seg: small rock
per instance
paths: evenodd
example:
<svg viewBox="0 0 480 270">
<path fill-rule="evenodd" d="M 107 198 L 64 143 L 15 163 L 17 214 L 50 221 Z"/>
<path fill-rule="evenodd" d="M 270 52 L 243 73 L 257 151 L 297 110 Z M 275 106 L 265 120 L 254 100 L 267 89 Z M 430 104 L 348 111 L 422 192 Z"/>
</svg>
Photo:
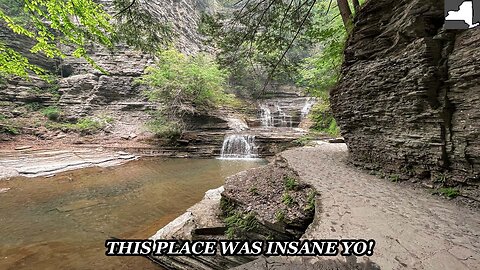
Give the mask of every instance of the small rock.
<svg viewBox="0 0 480 270">
<path fill-rule="evenodd" d="M 433 189 L 434 187 L 432 184 L 422 183 L 423 186 L 430 189 Z"/>
<path fill-rule="evenodd" d="M 11 188 L 0 188 L 0 194 L 8 192 Z"/>
<path fill-rule="evenodd" d="M 133 133 L 128 136 L 129 139 L 133 139 L 137 137 L 137 135 Z"/>
</svg>

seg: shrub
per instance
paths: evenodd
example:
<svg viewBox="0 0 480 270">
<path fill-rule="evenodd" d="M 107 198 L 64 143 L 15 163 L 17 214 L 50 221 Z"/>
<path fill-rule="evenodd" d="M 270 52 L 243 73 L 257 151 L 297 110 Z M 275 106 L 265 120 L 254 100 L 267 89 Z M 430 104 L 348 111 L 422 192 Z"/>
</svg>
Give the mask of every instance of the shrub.
<svg viewBox="0 0 480 270">
<path fill-rule="evenodd" d="M 328 134 L 333 137 L 340 135 L 340 130 L 335 120 L 331 111 L 329 101 L 324 99 L 324 100 L 316 104 L 312 109 L 310 116 L 314 124 L 312 127 L 313 130 L 321 132 Z"/>
<path fill-rule="evenodd" d="M 5 115 L 1 114 L 0 115 L 0 134 L 5 134 L 16 135 L 20 134 L 20 132 L 17 126 L 14 125 L 11 120 L 6 117 Z"/>
<path fill-rule="evenodd" d="M 25 107 L 28 111 L 32 112 L 33 111 L 38 111 L 43 108 L 43 105 L 37 102 L 33 102 L 25 104 Z"/>
<path fill-rule="evenodd" d="M 208 107 L 217 105 L 232 99 L 232 96 L 225 93 L 224 88 L 226 84 L 228 73 L 217 65 L 212 58 L 205 54 L 199 54 L 195 56 L 186 56 L 181 53 L 174 50 L 167 50 L 159 53 L 159 60 L 155 66 L 148 67 L 142 77 L 138 82 L 150 86 L 146 93 L 150 100 L 154 101 L 158 101 L 177 110 L 186 104 L 190 103 L 195 106 L 200 107 Z"/>
<path fill-rule="evenodd" d="M 92 134 L 97 132 L 104 128 L 105 124 L 105 123 L 90 117 L 80 118 L 76 123 L 58 123 L 50 122 L 45 124 L 45 127 L 49 129 L 59 129 L 65 131 L 70 131 L 77 132 L 83 134 Z"/>
<path fill-rule="evenodd" d="M 41 113 L 50 120 L 52 121 L 56 121 L 60 118 L 61 114 L 61 110 L 56 107 L 47 107 L 43 109 L 42 109 Z"/>
<path fill-rule="evenodd" d="M 147 127 L 158 137 L 165 138 L 170 140 L 174 140 L 180 137 L 182 133 L 183 129 L 182 125 L 179 121 L 171 120 L 172 121 L 167 120 L 164 116 L 158 114 L 156 115 L 155 115 L 154 119 L 148 122 L 147 123 Z"/>
<path fill-rule="evenodd" d="M 105 126 L 99 121 L 89 117 L 85 117 L 78 120 L 76 124 L 74 124 L 74 129 L 81 132 L 92 133 L 93 133 L 103 128 Z"/>
<path fill-rule="evenodd" d="M 162 109 L 155 115 L 155 119 L 147 125 L 157 136 L 173 139 L 181 135 L 183 129 L 182 116 L 186 113 L 190 113 L 200 109 L 208 109 L 223 104 L 235 104 L 235 100 L 233 96 L 224 92 L 228 75 L 227 72 L 219 68 L 212 58 L 205 54 L 199 54 L 195 56 L 187 56 L 175 50 L 166 50 L 159 53 L 159 59 L 155 65 L 147 68 L 144 75 L 136 82 L 148 86 L 148 89 L 145 93 L 150 101 L 158 102 L 162 104 Z"/>
</svg>

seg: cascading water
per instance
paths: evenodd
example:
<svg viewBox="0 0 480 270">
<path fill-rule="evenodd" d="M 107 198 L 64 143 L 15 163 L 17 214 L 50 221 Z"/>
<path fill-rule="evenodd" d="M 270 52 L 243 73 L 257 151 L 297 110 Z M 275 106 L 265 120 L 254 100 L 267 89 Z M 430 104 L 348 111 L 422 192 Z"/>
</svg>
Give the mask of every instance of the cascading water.
<svg viewBox="0 0 480 270">
<path fill-rule="evenodd" d="M 266 105 L 262 104 L 261 106 L 260 104 L 261 113 L 260 117 L 261 123 L 263 127 L 273 127 L 274 125 L 273 116 L 272 116 L 270 108 Z"/>
<path fill-rule="evenodd" d="M 302 120 L 306 118 L 314 104 L 315 104 L 315 99 L 311 98 L 308 98 L 305 103 L 305 104 L 301 110 L 301 118 Z"/>
<path fill-rule="evenodd" d="M 279 104 L 278 103 L 274 106 L 276 106 L 276 109 L 279 116 L 280 124 L 281 127 L 292 127 L 292 117 L 291 115 L 287 115 L 281 108 Z"/>
<path fill-rule="evenodd" d="M 231 135 L 227 135 L 224 140 L 222 147 L 221 154 L 221 159 L 239 159 L 258 158 L 258 153 L 257 147 L 255 144 L 255 136 L 251 135 L 246 135 L 235 134 Z"/>
</svg>

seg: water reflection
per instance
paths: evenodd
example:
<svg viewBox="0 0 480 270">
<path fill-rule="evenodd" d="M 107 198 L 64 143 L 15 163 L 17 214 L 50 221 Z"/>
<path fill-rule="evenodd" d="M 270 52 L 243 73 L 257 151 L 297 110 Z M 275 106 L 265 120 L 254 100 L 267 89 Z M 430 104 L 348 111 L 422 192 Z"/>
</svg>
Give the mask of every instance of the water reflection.
<svg viewBox="0 0 480 270">
<path fill-rule="evenodd" d="M 104 168 L 92 168 L 69 172 L 50 178 L 26 179 L 22 178 L 0 182 L 0 188 L 11 188 L 7 192 L 0 194 L 0 269 L 159 269 L 146 259 L 136 257 L 105 257 L 104 240 L 110 237 L 127 238 L 146 238 L 152 235 L 161 227 L 166 224 L 202 198 L 205 191 L 222 185 L 225 177 L 246 169 L 262 165 L 264 161 L 243 161 L 179 159 L 145 160 L 131 162 L 120 167 Z"/>
</svg>

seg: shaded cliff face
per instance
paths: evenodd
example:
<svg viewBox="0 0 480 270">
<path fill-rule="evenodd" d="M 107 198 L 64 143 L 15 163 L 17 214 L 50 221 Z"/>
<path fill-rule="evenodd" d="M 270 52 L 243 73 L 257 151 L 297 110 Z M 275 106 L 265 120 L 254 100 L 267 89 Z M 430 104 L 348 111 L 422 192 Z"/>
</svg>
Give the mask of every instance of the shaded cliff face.
<svg viewBox="0 0 480 270">
<path fill-rule="evenodd" d="M 478 65 L 480 61 L 480 29 L 457 32 L 442 30 L 444 14 L 442 1 L 426 0 L 383 0 L 367 2 L 355 20 L 355 27 L 347 43 L 340 84 L 331 93 L 332 108 L 350 150 L 352 161 L 367 168 L 379 169 L 402 176 L 414 176 L 435 181 L 467 182 L 477 187 L 480 173 L 480 93 Z"/>
<path fill-rule="evenodd" d="M 84 117 L 108 117 L 114 120 L 110 126 L 107 135 L 114 138 L 130 137 L 147 132 L 144 125 L 151 117 L 149 111 L 156 109 L 157 105 L 147 101 L 143 93 L 143 88 L 134 82 L 143 74 L 145 68 L 155 62 L 151 55 L 144 54 L 126 45 L 118 45 L 112 51 L 93 44 L 88 49 L 89 54 L 96 63 L 109 73 L 104 74 L 94 68 L 84 60 L 68 56 L 64 59 L 51 59 L 38 54 L 32 54 L 29 50 L 35 44 L 32 40 L 15 34 L 4 26 L 0 26 L 0 40 L 25 55 L 31 62 L 59 75 L 58 81 L 53 86 L 34 78 L 28 82 L 19 78 L 12 78 L 0 85 L 0 113 L 10 118 L 36 118 L 40 121 L 46 120 L 41 116 L 33 116 L 26 113 L 14 113 L 31 103 L 38 103 L 44 106 L 56 106 L 60 108 L 67 121 L 71 122 Z M 169 0 L 167 1 L 153 1 L 149 3 L 150 11 L 157 16 L 169 22 L 176 35 L 174 39 L 179 50 L 186 54 L 192 54 L 209 49 L 202 42 L 203 38 L 197 30 L 202 12 L 208 12 L 216 8 L 216 0 Z M 107 8 L 113 6 L 112 0 L 100 0 Z M 68 55 L 68 46 L 64 48 Z"/>
</svg>

